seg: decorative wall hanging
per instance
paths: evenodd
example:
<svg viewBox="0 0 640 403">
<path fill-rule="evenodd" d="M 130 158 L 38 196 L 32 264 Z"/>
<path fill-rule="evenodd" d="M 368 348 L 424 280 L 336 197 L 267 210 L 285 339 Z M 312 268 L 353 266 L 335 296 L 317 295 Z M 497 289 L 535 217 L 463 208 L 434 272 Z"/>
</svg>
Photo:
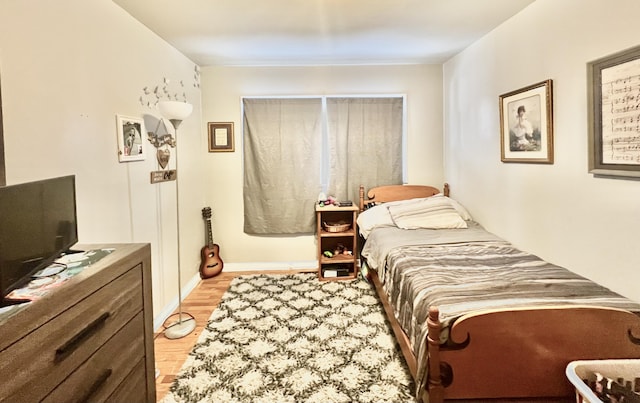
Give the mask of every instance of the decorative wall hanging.
<svg viewBox="0 0 640 403">
<path fill-rule="evenodd" d="M 552 80 L 550 79 L 499 96 L 501 147 L 501 162 L 544 163 L 552 164 L 554 156 L 553 151 Z"/>
<path fill-rule="evenodd" d="M 173 170 L 166 170 L 152 171 L 150 174 L 150 183 L 155 184 L 155 183 L 171 181 L 175 181 L 177 176 L 177 171 L 172 169 Z"/>
<path fill-rule="evenodd" d="M 169 134 L 164 123 L 163 119 L 159 119 L 156 128 L 154 132 L 148 132 L 148 140 L 157 150 L 156 157 L 157 155 L 157 160 L 161 168 L 165 169 L 168 164 L 170 157 L 170 151 L 169 147 L 175 148 L 176 144 L 175 139 L 171 134 Z M 164 126 L 165 132 L 163 135 L 159 134 L 160 125 Z"/>
<path fill-rule="evenodd" d="M 589 107 L 588 111 L 589 131 L 589 172 L 595 175 L 625 177 L 640 177 L 640 46 L 587 63 L 588 83 L 588 97 Z"/>
<path fill-rule="evenodd" d="M 234 122 L 208 122 L 208 130 L 209 152 L 234 152 Z"/>
<path fill-rule="evenodd" d="M 187 90 L 188 86 L 183 79 L 173 81 L 166 77 L 163 77 L 161 82 L 159 83 L 143 87 L 139 99 L 140 105 L 155 109 L 160 101 L 178 101 L 186 103 L 187 101 Z M 194 65 L 193 82 L 193 88 L 199 89 L 201 76 L 199 66 Z"/>
<path fill-rule="evenodd" d="M 194 77 L 193 75 L 194 82 L 193 84 L 194 88 L 200 88 L 200 80 L 201 76 L 200 69 L 198 65 L 195 65 L 194 68 Z"/>
<path fill-rule="evenodd" d="M 170 170 L 164 171 L 170 160 L 171 153 L 170 148 L 176 148 L 176 141 L 175 137 L 168 133 L 164 120 L 160 118 L 154 132 L 148 132 L 148 140 L 156 149 L 156 155 L 157 161 L 162 170 L 163 171 L 153 171 L 151 174 L 151 183 L 161 182 L 175 180 L 176 173 L 175 170 Z M 164 134 L 160 134 L 159 130 L 162 125 L 164 128 Z"/>
<path fill-rule="evenodd" d="M 120 162 L 125 162 L 141 160 L 145 160 L 145 153 L 142 138 L 142 134 L 144 131 L 144 124 L 141 118 L 122 116 L 124 115 L 117 115 L 116 118 L 117 122 L 118 154 Z"/>
<path fill-rule="evenodd" d="M 184 81 L 180 79 L 176 84 L 172 84 L 168 78 L 164 77 L 161 83 L 150 87 L 146 85 L 142 90 L 142 94 L 139 98 L 141 105 L 152 108 L 156 108 L 159 102 L 165 100 L 187 102 L 187 99 Z"/>
</svg>

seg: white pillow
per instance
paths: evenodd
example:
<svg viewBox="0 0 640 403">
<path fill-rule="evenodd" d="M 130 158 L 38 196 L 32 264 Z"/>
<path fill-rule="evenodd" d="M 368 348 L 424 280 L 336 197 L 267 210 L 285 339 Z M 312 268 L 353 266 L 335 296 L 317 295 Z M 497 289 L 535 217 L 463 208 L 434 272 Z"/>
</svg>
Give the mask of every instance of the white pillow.
<svg viewBox="0 0 640 403">
<path fill-rule="evenodd" d="M 413 198 L 415 199 L 410 199 L 384 203 L 376 205 L 365 210 L 358 215 L 357 222 L 360 234 L 366 239 L 371 231 L 372 230 L 377 227 L 394 227 L 396 226 L 389 212 L 388 207 L 390 206 L 403 205 L 408 206 L 424 200 L 424 198 Z"/>
<path fill-rule="evenodd" d="M 389 212 L 393 221 L 399 228 L 406 229 L 416 229 L 420 228 L 433 229 L 460 228 L 467 228 L 467 224 L 453 206 L 450 199 L 440 194 L 427 198 L 425 198 L 413 203 L 396 205 L 388 205 Z"/>
<path fill-rule="evenodd" d="M 456 210 L 463 220 L 467 221 L 472 220 L 472 218 L 468 211 L 457 201 L 448 197 L 447 198 L 455 210 Z"/>
<path fill-rule="evenodd" d="M 376 205 L 358 214 L 357 222 L 360 234 L 366 239 L 371 231 L 376 227 L 381 226 L 395 226 L 395 225 L 390 215 L 386 205 Z"/>
</svg>

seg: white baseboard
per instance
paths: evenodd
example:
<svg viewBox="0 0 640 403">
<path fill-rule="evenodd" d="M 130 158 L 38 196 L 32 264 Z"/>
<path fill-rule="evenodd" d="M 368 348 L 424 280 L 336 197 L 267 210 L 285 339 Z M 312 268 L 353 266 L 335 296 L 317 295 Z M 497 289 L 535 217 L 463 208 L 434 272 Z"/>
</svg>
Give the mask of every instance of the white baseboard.
<svg viewBox="0 0 640 403">
<path fill-rule="evenodd" d="M 239 272 L 246 271 L 289 270 L 304 270 L 309 269 L 316 270 L 318 266 L 318 260 L 313 260 L 309 261 L 271 262 L 257 262 L 235 263 L 224 263 L 224 271 Z"/>
<path fill-rule="evenodd" d="M 318 264 L 317 260 L 309 261 L 273 262 L 224 263 L 224 271 L 234 272 L 253 271 L 265 271 L 280 270 L 284 271 L 295 270 L 317 270 Z M 178 307 L 178 298 L 177 296 L 154 317 L 154 332 L 158 331 L 166 320 Z M 184 298 L 189 295 L 201 280 L 198 272 L 182 289 L 182 294 Z"/>
</svg>

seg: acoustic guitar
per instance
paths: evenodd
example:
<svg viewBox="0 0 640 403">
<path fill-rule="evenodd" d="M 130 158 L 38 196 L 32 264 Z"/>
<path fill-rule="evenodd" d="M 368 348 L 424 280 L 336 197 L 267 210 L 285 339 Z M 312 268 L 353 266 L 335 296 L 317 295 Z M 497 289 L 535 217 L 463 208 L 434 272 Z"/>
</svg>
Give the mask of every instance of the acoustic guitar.
<svg viewBox="0 0 640 403">
<path fill-rule="evenodd" d="M 203 218 L 205 221 L 205 227 L 207 238 L 207 243 L 201 250 L 201 263 L 199 271 L 201 279 L 207 279 L 218 275 L 222 270 L 224 265 L 219 253 L 219 245 L 214 243 L 213 239 L 211 223 L 211 207 L 206 207 L 202 209 Z"/>
</svg>

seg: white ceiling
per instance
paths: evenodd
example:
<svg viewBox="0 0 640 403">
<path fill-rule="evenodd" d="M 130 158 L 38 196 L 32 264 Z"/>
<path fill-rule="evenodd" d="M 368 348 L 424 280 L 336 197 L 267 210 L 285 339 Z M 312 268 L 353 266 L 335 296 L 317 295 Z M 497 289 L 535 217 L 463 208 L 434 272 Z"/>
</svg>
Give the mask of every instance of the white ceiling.
<svg viewBox="0 0 640 403">
<path fill-rule="evenodd" d="M 112 0 L 130 14 L 179 50 L 200 66 L 217 65 L 285 65 L 368 64 L 442 63 L 536 0 Z"/>
</svg>

